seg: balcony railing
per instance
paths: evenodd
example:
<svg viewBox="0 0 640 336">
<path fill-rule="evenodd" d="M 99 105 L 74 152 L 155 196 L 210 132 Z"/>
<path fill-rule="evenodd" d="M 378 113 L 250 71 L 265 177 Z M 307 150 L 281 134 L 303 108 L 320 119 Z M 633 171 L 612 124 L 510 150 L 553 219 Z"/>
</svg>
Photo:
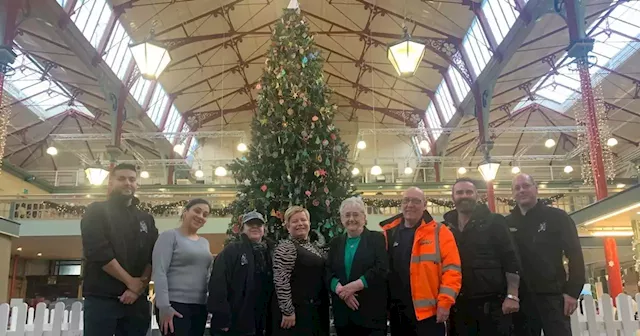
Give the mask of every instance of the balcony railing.
<svg viewBox="0 0 640 336">
<path fill-rule="evenodd" d="M 31 220 L 35 219 L 44 220 L 73 219 L 79 219 L 81 214 L 71 210 L 75 207 L 86 206 L 100 198 L 84 198 L 80 197 L 70 198 L 53 198 L 49 200 L 40 199 L 6 199 L 0 200 L 0 216 L 16 220 Z M 553 206 L 564 210 L 570 213 L 585 207 L 593 202 L 593 197 L 586 195 L 568 195 L 555 202 Z M 381 207 L 367 206 L 368 215 L 383 215 L 392 216 L 401 212 L 400 207 Z M 142 202 L 150 203 L 151 206 L 172 204 L 190 197 L 175 197 L 171 199 L 161 200 L 154 198 L 141 198 Z M 434 217 L 440 217 L 451 209 L 447 207 L 438 205 L 427 201 L 427 209 Z M 182 209 L 179 205 L 160 214 L 153 214 L 159 218 L 175 218 L 179 216 Z M 233 199 L 210 199 L 213 209 L 222 209 L 230 203 Z M 498 201 L 496 203 L 497 213 L 508 214 L 511 209 L 509 204 Z M 53 205 L 59 205 L 58 209 Z"/>
</svg>

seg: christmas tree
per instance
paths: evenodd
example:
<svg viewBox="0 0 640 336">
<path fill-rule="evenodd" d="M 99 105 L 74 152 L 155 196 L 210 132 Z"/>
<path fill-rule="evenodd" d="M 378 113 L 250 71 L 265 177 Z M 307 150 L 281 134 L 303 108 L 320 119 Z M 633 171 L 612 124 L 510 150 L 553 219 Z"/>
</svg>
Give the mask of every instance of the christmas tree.
<svg viewBox="0 0 640 336">
<path fill-rule="evenodd" d="M 342 200 L 353 195 L 351 164 L 348 160 L 349 150 L 332 121 L 338 106 L 329 103 L 330 90 L 324 81 L 322 69 L 324 63 L 307 23 L 301 15 L 296 0 L 293 0 L 275 26 L 261 81 L 256 87 L 259 91 L 257 100 L 258 110 L 252 121 L 252 142 L 246 155 L 228 166 L 241 186 L 236 199 L 231 206 L 234 216 L 228 232 L 232 236 L 237 235 L 240 228 L 238 217 L 247 211 L 255 209 L 267 216 L 267 236 L 277 240 L 286 238 L 288 234 L 283 224 L 284 213 L 290 205 L 301 205 L 309 210 L 311 217 L 311 238 L 320 245 L 343 231 L 339 216 L 338 209 Z"/>
</svg>

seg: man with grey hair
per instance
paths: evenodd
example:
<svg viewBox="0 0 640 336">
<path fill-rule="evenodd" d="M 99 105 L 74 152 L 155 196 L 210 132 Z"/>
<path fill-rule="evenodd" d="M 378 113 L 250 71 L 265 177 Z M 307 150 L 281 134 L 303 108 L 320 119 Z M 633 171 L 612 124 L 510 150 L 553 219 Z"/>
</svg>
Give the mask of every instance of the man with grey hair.
<svg viewBox="0 0 640 336">
<path fill-rule="evenodd" d="M 389 280 L 391 336 L 445 336 L 445 322 L 449 317 L 450 308 L 454 304 L 461 286 L 461 269 L 459 253 L 452 233 L 446 226 L 436 222 L 426 210 L 426 202 L 424 194 L 419 188 L 413 187 L 403 192 L 402 213 L 380 223 L 387 240 L 387 249 L 390 260 L 390 273 Z"/>
<path fill-rule="evenodd" d="M 512 193 L 517 205 L 506 218 L 520 255 L 522 264 L 520 298 L 522 299 L 520 311 L 514 316 L 515 336 L 539 336 L 542 329 L 545 335 L 564 336 L 571 336 L 570 315 L 576 310 L 578 298 L 585 282 L 584 261 L 576 226 L 566 212 L 560 209 L 547 206 L 538 200 L 538 189 L 532 177 L 526 174 L 518 174 L 512 182 Z M 565 271 L 563 257 L 568 258 L 568 276 Z"/>
</svg>

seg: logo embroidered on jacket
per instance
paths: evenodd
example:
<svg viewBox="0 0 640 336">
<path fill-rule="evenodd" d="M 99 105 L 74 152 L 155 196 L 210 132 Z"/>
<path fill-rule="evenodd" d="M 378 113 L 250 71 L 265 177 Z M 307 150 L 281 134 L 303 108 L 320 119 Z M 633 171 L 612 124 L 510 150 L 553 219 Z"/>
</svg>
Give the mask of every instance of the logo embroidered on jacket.
<svg viewBox="0 0 640 336">
<path fill-rule="evenodd" d="M 246 254 L 243 253 L 241 257 L 241 266 L 243 266 L 248 264 L 248 260 Z"/>
<path fill-rule="evenodd" d="M 419 241 L 419 244 L 422 245 L 429 245 L 433 243 L 434 242 L 428 239 L 423 239 Z"/>
<path fill-rule="evenodd" d="M 546 231 L 546 225 L 547 223 L 545 222 L 543 222 L 539 224 L 539 227 L 538 232 L 542 232 Z"/>
<path fill-rule="evenodd" d="M 519 230 L 516 228 L 509 228 L 510 232 L 516 232 Z"/>
<path fill-rule="evenodd" d="M 139 225 L 140 227 L 140 232 L 143 232 L 148 233 L 148 229 L 147 225 L 145 221 L 140 221 Z"/>
<path fill-rule="evenodd" d="M 394 242 L 393 247 L 395 247 L 399 246 L 399 242 L 395 241 L 397 242 Z"/>
</svg>

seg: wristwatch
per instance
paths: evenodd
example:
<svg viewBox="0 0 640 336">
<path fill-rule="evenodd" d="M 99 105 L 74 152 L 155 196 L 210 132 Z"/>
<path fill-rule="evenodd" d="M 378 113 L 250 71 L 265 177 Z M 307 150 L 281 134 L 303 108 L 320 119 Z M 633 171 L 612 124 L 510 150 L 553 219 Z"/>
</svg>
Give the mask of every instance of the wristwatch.
<svg viewBox="0 0 640 336">
<path fill-rule="evenodd" d="M 509 294 L 505 297 L 508 299 L 518 302 L 520 302 L 520 299 L 518 297 L 511 294 Z"/>
</svg>

